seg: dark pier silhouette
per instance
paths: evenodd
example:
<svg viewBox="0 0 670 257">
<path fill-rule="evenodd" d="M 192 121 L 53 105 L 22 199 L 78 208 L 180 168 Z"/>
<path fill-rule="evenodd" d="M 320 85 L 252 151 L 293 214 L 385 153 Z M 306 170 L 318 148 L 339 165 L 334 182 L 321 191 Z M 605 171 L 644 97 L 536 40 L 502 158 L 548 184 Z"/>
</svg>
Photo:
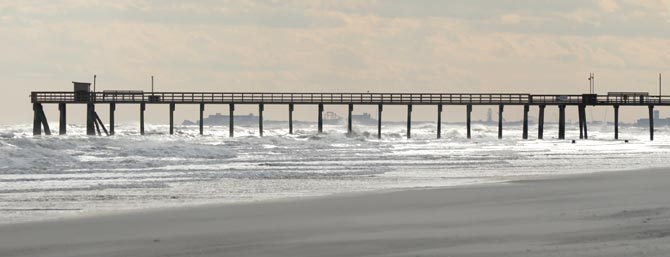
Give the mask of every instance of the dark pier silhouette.
<svg viewBox="0 0 670 257">
<path fill-rule="evenodd" d="M 117 104 L 139 104 L 140 118 L 140 134 L 144 134 L 144 115 L 147 105 L 169 105 L 169 133 L 174 135 L 174 112 L 178 105 L 190 104 L 199 105 L 199 133 L 203 135 L 203 115 L 206 105 L 229 104 L 229 135 L 234 137 L 234 113 L 236 105 L 257 105 L 259 109 L 259 134 L 263 137 L 263 113 L 267 105 L 288 105 L 289 133 L 293 134 L 293 113 L 295 105 L 317 105 L 318 132 L 323 133 L 323 113 L 326 105 L 348 105 L 347 131 L 350 135 L 353 129 L 352 115 L 355 105 L 378 105 L 378 127 L 377 136 L 381 139 L 382 125 L 383 105 L 403 105 L 407 107 L 407 138 L 411 138 L 411 124 L 413 105 L 429 105 L 437 107 L 437 138 L 441 137 L 443 105 L 465 106 L 467 138 L 471 138 L 471 114 L 473 105 L 498 106 L 498 138 L 503 138 L 503 116 L 505 105 L 523 106 L 523 139 L 528 139 L 528 113 L 531 107 L 538 107 L 538 139 L 543 139 L 544 135 L 545 107 L 554 106 L 559 109 L 558 132 L 558 139 L 565 139 L 566 123 L 566 107 L 576 107 L 579 119 L 580 139 L 588 139 L 588 129 L 586 117 L 587 106 L 612 106 L 614 110 L 614 139 L 619 139 L 619 106 L 647 106 L 649 111 L 649 130 L 650 140 L 654 140 L 653 110 L 655 106 L 670 106 L 670 96 L 652 96 L 647 93 L 633 92 L 616 92 L 605 95 L 587 94 L 550 95 L 481 93 L 275 93 L 253 92 L 151 92 L 120 90 L 106 90 L 102 92 L 90 92 L 90 83 L 75 82 L 75 91 L 45 92 L 32 92 L 31 97 L 34 113 L 33 135 L 51 134 L 43 104 L 57 104 L 60 112 L 59 134 L 66 134 L 67 104 L 87 104 L 87 135 L 102 135 L 101 130 L 108 135 L 115 135 L 115 123 L 114 116 Z M 109 131 L 97 113 L 96 107 L 104 104 L 109 106 Z"/>
</svg>

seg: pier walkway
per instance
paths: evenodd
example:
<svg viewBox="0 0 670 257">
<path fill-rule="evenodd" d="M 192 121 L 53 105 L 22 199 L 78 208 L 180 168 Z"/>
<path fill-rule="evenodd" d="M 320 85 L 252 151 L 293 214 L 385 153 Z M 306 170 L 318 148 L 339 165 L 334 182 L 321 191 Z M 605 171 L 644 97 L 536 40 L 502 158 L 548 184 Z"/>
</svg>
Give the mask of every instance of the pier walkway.
<svg viewBox="0 0 670 257">
<path fill-rule="evenodd" d="M 348 133 L 352 132 L 352 113 L 355 105 L 378 105 L 378 137 L 381 138 L 383 105 L 407 105 L 407 137 L 411 139 L 411 118 L 413 105 L 436 105 L 437 115 L 437 138 L 441 137 L 442 110 L 444 105 L 460 105 L 465 107 L 467 137 L 471 139 L 471 114 L 473 105 L 491 105 L 498 106 L 498 137 L 503 138 L 503 114 L 505 105 L 523 106 L 523 139 L 528 139 L 528 114 L 531 106 L 538 108 L 538 138 L 542 140 L 544 131 L 544 114 L 546 106 L 556 106 L 559 110 L 559 139 L 565 139 L 565 111 L 567 106 L 577 107 L 579 119 L 580 138 L 589 139 L 586 118 L 586 106 L 610 106 L 614 108 L 614 138 L 618 140 L 619 106 L 647 106 L 649 111 L 649 126 L 650 140 L 654 139 L 653 110 L 655 106 L 670 106 L 670 96 L 651 96 L 647 94 L 629 93 L 622 93 L 603 95 L 590 94 L 540 95 L 521 93 L 504 94 L 498 93 L 285 93 L 259 92 L 153 92 L 110 90 L 99 92 L 77 91 L 77 82 L 74 91 L 46 92 L 31 92 L 34 114 L 34 135 L 41 135 L 44 128 L 44 134 L 51 134 L 46 115 L 43 110 L 43 104 L 58 104 L 60 112 L 60 121 L 59 134 L 66 134 L 66 110 L 68 104 L 87 104 L 87 135 L 101 135 L 100 127 L 109 135 L 114 135 L 114 115 L 117 104 L 138 104 L 140 112 L 140 133 L 144 135 L 144 114 L 147 104 L 166 104 L 170 106 L 170 134 L 174 134 L 174 113 L 177 104 L 200 104 L 200 119 L 199 123 L 200 133 L 203 134 L 203 113 L 207 104 L 226 104 L 230 106 L 230 136 L 233 136 L 235 104 L 259 105 L 259 123 L 260 135 L 263 136 L 263 112 L 266 105 L 287 105 L 289 116 L 289 133 L 293 133 L 293 117 L 294 105 L 299 104 L 318 105 L 318 132 L 323 132 L 323 117 L 324 105 L 348 105 Z M 96 105 L 109 104 L 109 132 L 95 111 Z"/>
</svg>

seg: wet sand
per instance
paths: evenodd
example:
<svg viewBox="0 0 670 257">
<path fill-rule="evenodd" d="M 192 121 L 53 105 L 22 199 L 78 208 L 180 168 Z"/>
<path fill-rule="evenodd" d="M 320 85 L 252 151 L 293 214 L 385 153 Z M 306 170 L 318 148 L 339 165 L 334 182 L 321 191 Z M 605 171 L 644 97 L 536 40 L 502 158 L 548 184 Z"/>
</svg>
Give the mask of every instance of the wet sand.
<svg viewBox="0 0 670 257">
<path fill-rule="evenodd" d="M 520 181 L 502 184 L 343 195 L 307 199 L 157 210 L 0 226 L 0 256 L 292 256 L 596 256 L 670 256 L 670 168 L 557 177 L 546 179 Z"/>
</svg>

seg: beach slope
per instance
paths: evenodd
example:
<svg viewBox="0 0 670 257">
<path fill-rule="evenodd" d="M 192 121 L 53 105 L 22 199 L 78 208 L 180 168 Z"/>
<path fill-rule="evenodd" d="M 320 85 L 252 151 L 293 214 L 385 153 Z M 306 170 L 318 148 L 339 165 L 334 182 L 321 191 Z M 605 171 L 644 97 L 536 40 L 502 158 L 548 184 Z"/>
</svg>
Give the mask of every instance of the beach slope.
<svg viewBox="0 0 670 257">
<path fill-rule="evenodd" d="M 557 256 L 670 256 L 670 169 L 647 170 L 603 173 L 521 181 L 495 185 L 355 194 L 307 199 L 162 210 L 0 226 L 0 256 L 237 256 Z"/>
</svg>

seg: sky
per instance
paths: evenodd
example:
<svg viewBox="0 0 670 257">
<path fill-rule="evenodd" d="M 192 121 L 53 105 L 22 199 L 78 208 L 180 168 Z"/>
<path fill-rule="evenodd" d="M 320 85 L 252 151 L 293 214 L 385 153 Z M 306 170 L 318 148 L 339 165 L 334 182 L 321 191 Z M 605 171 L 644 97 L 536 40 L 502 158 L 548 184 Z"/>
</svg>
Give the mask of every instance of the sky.
<svg viewBox="0 0 670 257">
<path fill-rule="evenodd" d="M 665 72 L 670 80 L 670 0 L 503 0 L 499 1 L 479 0 L 405 0 L 213 1 L 139 1 L 125 0 L 9 1 L 1 0 L 0 6 L 0 84 L 5 95 L 0 101 L 0 124 L 29 123 L 33 120 L 28 94 L 32 91 L 71 91 L 71 81 L 92 81 L 93 74 L 98 74 L 97 89 L 131 89 L 150 90 L 150 75 L 156 76 L 156 91 L 389 92 L 493 92 L 542 94 L 547 93 L 575 94 L 588 92 L 588 73 L 596 73 L 596 91 L 603 94 L 610 91 L 646 91 L 658 94 L 658 73 Z M 643 108 L 623 108 L 621 112 L 623 121 L 631 121 L 647 114 Z M 150 122 L 164 122 L 167 117 L 167 106 L 150 107 Z M 137 121 L 138 110 L 131 106 L 119 108 L 119 121 Z M 197 107 L 179 107 L 176 120 L 197 118 Z M 286 119 L 285 107 L 265 108 L 268 119 Z M 446 110 L 446 120 L 462 121 L 466 113 L 459 107 Z M 601 107 L 588 113 L 592 119 L 611 119 L 611 110 Z M 72 107 L 70 123 L 84 123 L 84 107 Z M 315 119 L 316 107 L 299 107 L 296 118 Z M 403 120 L 405 113 L 401 107 L 385 110 L 385 118 Z M 415 119 L 433 120 L 434 112 L 417 112 L 415 107 Z M 506 109 L 508 119 L 520 118 L 521 112 L 514 107 Z M 47 115 L 55 123 L 57 106 L 47 106 Z M 475 118 L 485 118 L 486 110 L 475 109 Z M 227 107 L 211 107 L 208 112 L 227 112 Z M 256 107 L 241 107 L 240 112 L 255 112 Z M 355 112 L 373 112 L 374 108 L 360 107 Z M 670 109 L 660 108 L 662 117 L 670 116 Z M 552 119 L 556 111 L 551 110 L 547 118 Z M 337 112 L 345 108 L 331 107 Z M 577 110 L 569 110 L 572 118 Z"/>
</svg>

